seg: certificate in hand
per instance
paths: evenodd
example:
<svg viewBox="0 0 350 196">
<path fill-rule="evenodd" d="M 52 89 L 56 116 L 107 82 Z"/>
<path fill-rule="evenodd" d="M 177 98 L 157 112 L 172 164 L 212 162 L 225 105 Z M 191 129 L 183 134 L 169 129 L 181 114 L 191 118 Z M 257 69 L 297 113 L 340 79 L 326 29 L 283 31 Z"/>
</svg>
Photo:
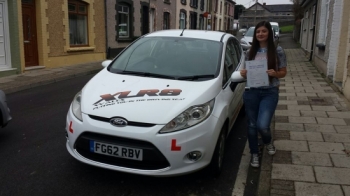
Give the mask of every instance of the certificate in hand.
<svg viewBox="0 0 350 196">
<path fill-rule="evenodd" d="M 267 73 L 266 72 L 268 67 L 267 64 L 267 60 L 254 60 L 250 61 L 246 61 L 247 79 L 247 83 L 248 87 L 255 87 L 268 86 L 269 84 L 269 78 Z"/>
</svg>

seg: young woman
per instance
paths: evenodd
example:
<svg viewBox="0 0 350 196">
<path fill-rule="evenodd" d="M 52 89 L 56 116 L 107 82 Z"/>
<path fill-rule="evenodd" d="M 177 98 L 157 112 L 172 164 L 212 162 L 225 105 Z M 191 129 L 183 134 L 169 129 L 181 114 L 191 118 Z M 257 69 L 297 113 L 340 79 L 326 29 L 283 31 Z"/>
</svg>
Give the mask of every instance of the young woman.
<svg viewBox="0 0 350 196">
<path fill-rule="evenodd" d="M 262 21 L 257 24 L 254 31 L 254 35 L 252 45 L 246 56 L 246 61 L 253 60 L 267 60 L 268 70 L 266 71 L 269 77 L 270 84 L 268 86 L 264 86 L 252 88 L 247 88 L 243 96 L 246 114 L 248 119 L 248 139 L 251 156 L 251 167 L 259 167 L 258 133 L 260 133 L 262 140 L 265 145 L 267 150 L 270 155 L 275 155 L 276 150 L 272 142 L 270 127 L 271 120 L 275 111 L 278 102 L 279 82 L 279 78 L 284 78 L 287 72 L 286 67 L 287 63 L 284 51 L 280 46 L 276 47 L 274 43 L 273 32 L 270 23 L 266 21 Z M 247 78 L 247 70 L 244 69 L 240 72 L 242 77 Z"/>
</svg>

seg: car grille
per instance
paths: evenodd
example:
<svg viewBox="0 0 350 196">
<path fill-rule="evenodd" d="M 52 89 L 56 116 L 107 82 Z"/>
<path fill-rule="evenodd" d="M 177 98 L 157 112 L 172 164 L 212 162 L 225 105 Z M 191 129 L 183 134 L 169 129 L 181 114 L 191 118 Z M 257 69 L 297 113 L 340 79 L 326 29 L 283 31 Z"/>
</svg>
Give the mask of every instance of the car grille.
<svg viewBox="0 0 350 196">
<path fill-rule="evenodd" d="M 138 122 L 128 121 L 128 126 L 146 127 L 152 127 L 156 125 L 154 124 L 146 123 Z M 107 122 L 109 123 L 111 119 L 112 118 L 108 118 L 91 115 L 87 115 L 92 119 L 100 121 Z"/>
<path fill-rule="evenodd" d="M 117 166 L 136 169 L 149 170 L 154 170 L 163 169 L 169 167 L 170 165 L 166 158 L 163 155 L 154 145 L 148 142 L 118 137 L 99 134 L 87 132 L 80 135 L 75 144 L 75 148 L 78 153 L 88 159 L 99 162 L 112 165 Z M 143 160 L 141 161 L 122 158 L 93 153 L 89 149 L 89 144 L 90 140 L 92 140 L 117 145 L 134 148 L 143 149 Z"/>
</svg>

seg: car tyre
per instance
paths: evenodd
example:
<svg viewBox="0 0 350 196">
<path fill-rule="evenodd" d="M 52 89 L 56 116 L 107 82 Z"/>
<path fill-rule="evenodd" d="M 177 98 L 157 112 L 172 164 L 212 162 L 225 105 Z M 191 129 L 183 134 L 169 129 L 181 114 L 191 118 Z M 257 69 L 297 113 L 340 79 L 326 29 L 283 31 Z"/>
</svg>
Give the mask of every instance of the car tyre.
<svg viewBox="0 0 350 196">
<path fill-rule="evenodd" d="M 226 130 L 227 128 L 225 124 L 222 128 L 217 142 L 216 145 L 213 156 L 211 160 L 210 166 L 210 170 L 212 174 L 214 177 L 218 177 L 221 174 L 223 161 L 224 157 L 226 140 Z"/>
</svg>

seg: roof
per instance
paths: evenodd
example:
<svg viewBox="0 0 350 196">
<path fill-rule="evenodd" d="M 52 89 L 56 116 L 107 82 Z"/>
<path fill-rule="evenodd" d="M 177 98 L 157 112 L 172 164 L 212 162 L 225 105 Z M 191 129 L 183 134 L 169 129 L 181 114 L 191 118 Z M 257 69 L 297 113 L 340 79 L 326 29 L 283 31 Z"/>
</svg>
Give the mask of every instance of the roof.
<svg viewBox="0 0 350 196">
<path fill-rule="evenodd" d="M 271 12 L 293 12 L 293 4 L 281 4 L 269 5 L 265 5 L 258 3 L 257 3 L 253 5 L 247 9 L 247 10 L 253 7 L 257 4 L 258 4 L 262 7 Z"/>
<path fill-rule="evenodd" d="M 223 32 L 216 31 L 196 30 L 191 30 L 185 29 L 182 37 L 189 38 L 194 38 L 210 40 L 215 41 L 221 41 L 221 38 L 227 33 Z M 179 37 L 183 30 L 179 29 L 175 29 L 171 30 L 165 30 L 157 31 L 147 34 L 146 37 Z"/>
<path fill-rule="evenodd" d="M 293 12 L 293 4 L 279 4 L 277 5 L 266 5 L 262 7 L 264 7 L 271 12 Z"/>
</svg>

